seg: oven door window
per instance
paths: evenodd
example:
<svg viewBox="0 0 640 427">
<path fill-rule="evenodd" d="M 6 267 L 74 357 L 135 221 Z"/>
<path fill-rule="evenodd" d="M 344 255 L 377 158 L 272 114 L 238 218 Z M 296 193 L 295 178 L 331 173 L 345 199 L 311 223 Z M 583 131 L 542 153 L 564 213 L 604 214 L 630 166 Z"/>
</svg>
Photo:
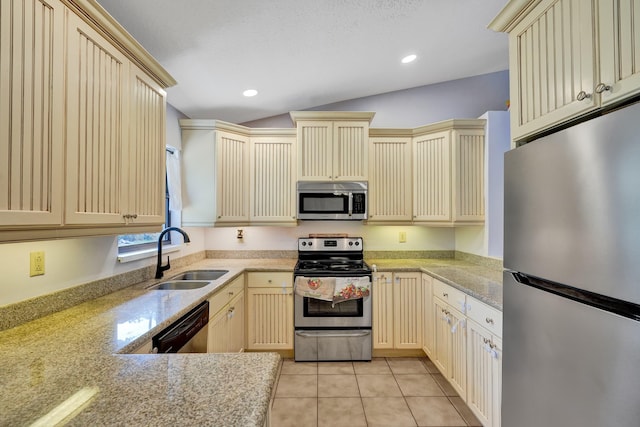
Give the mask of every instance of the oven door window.
<svg viewBox="0 0 640 427">
<path fill-rule="evenodd" d="M 348 195 L 337 195 L 330 193 L 301 193 L 299 202 L 300 209 L 300 213 L 331 213 L 336 214 L 348 212 L 348 206 L 349 200 Z"/>
<path fill-rule="evenodd" d="M 332 302 L 312 298 L 304 297 L 304 317 L 363 317 L 363 298 L 344 301 L 333 305 Z"/>
</svg>

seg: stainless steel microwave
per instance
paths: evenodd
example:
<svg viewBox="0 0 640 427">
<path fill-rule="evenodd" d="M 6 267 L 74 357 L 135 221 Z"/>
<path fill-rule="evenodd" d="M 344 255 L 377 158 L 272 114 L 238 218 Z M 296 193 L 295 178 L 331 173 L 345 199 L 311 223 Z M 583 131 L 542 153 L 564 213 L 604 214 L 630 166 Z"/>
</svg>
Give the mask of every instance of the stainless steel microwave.
<svg viewBox="0 0 640 427">
<path fill-rule="evenodd" d="M 297 218 L 301 220 L 362 220 L 367 219 L 367 204 L 368 200 L 367 193 L 368 186 L 367 182 L 361 181 L 338 182 L 298 181 L 297 186 Z"/>
</svg>

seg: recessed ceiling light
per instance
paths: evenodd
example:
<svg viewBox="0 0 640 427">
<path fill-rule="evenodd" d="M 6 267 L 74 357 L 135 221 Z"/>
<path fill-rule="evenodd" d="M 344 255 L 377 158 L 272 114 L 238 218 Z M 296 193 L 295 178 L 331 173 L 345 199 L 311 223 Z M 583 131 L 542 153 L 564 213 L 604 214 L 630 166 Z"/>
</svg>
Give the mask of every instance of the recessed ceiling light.
<svg viewBox="0 0 640 427">
<path fill-rule="evenodd" d="M 246 97 L 252 97 L 257 95 L 258 93 L 258 91 L 254 89 L 248 89 L 243 92 L 243 95 Z"/>
<path fill-rule="evenodd" d="M 417 57 L 417 55 L 413 54 L 406 56 L 403 58 L 402 58 L 401 62 L 406 64 L 407 63 L 413 62 Z"/>
</svg>

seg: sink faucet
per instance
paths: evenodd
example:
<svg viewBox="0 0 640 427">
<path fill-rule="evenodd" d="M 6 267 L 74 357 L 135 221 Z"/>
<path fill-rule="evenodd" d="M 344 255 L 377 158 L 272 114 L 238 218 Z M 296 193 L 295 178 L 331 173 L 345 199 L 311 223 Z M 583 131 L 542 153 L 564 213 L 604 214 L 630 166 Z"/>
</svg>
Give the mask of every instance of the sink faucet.
<svg viewBox="0 0 640 427">
<path fill-rule="evenodd" d="M 155 278 L 158 279 L 163 277 L 163 271 L 170 269 L 170 263 L 169 256 L 167 256 L 167 264 L 163 266 L 162 263 L 162 240 L 165 234 L 170 231 L 176 231 L 182 234 L 184 238 L 184 243 L 189 243 L 190 239 L 187 233 L 181 229 L 177 227 L 168 227 L 161 232 L 158 238 L 158 247 L 157 251 L 158 253 L 156 275 L 155 273 Z"/>
</svg>

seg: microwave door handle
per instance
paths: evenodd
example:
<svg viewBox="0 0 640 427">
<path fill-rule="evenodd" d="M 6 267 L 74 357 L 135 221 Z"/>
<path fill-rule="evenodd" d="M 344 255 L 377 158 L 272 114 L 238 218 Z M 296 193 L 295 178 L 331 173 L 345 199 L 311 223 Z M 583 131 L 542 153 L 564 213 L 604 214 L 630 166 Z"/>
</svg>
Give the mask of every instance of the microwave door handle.
<svg viewBox="0 0 640 427">
<path fill-rule="evenodd" d="M 354 193 L 350 192 L 348 194 L 349 201 L 348 202 L 348 214 L 350 218 L 352 216 L 353 208 L 353 194 Z"/>
</svg>

